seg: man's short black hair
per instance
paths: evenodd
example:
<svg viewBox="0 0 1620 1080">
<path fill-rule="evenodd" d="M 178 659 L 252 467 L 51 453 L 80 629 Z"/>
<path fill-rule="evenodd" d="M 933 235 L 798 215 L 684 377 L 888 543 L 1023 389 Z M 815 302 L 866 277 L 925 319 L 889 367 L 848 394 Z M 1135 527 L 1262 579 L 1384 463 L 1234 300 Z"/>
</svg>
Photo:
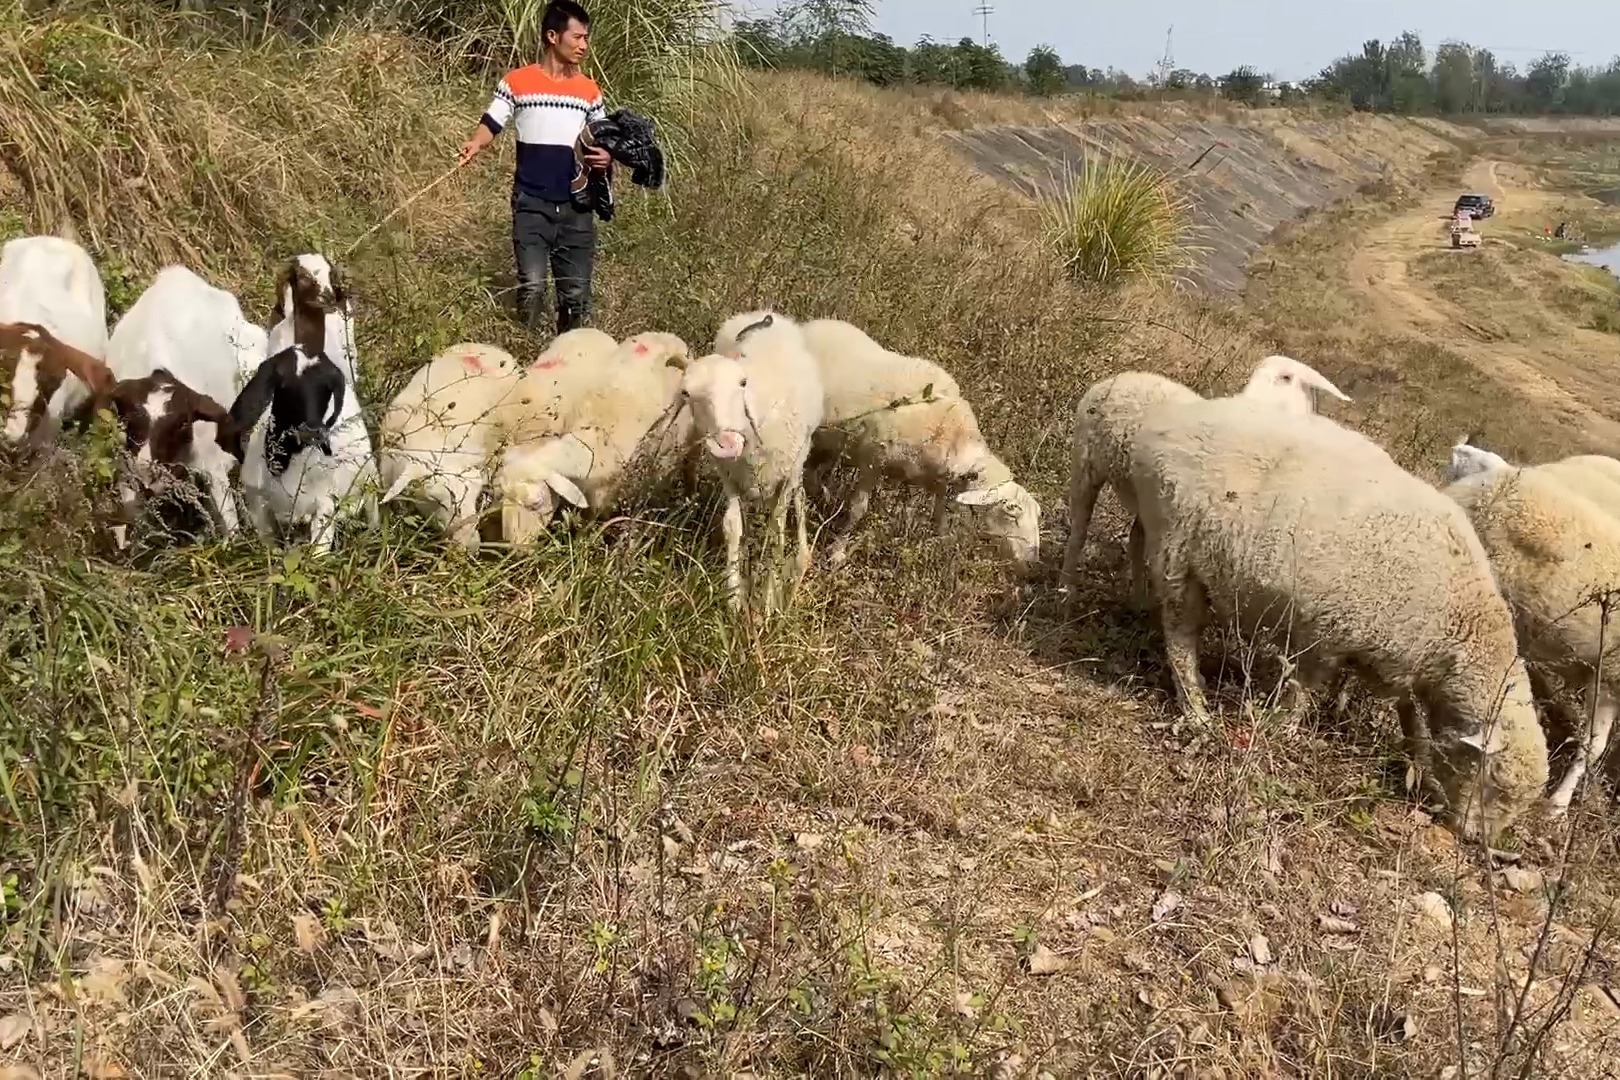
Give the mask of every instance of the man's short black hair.
<svg viewBox="0 0 1620 1080">
<path fill-rule="evenodd" d="M 554 31 L 559 37 L 567 30 L 571 20 L 575 20 L 588 29 L 591 24 L 591 19 L 585 8 L 575 0 L 549 0 L 543 13 L 541 23 L 543 42 L 550 44 L 550 34 Z"/>
</svg>

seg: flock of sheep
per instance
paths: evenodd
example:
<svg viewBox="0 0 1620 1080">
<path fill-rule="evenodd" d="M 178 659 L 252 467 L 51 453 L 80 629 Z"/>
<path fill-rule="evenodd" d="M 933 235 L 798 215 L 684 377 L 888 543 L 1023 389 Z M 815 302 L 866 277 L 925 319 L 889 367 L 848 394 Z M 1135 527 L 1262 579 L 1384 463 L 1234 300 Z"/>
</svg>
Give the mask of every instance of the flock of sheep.
<svg viewBox="0 0 1620 1080">
<path fill-rule="evenodd" d="M 480 544 L 486 491 L 507 544 L 530 543 L 564 504 L 600 514 L 641 486 L 679 477 L 690 494 L 706 462 L 723 490 L 728 598 L 741 606 L 744 507 L 766 511 L 772 556 L 756 581 L 768 610 L 791 600 L 810 564 L 805 482 L 821 465 L 844 460 L 856 468 L 845 521 L 828 552 L 836 565 L 883 478 L 932 491 L 938 528 L 953 498 L 1012 563 L 1029 566 L 1039 558 L 1040 506 L 989 447 L 954 379 L 934 362 L 889 351 L 851 323 L 756 310 L 723 321 L 708 353 L 695 357 L 680 337 L 650 330 L 620 342 L 595 328 L 565 332 L 529 363 L 486 343 L 453 344 L 420 368 L 381 413 L 375 454 L 357 390 L 352 308 L 339 273 L 317 253 L 287 263 L 268 330 L 247 321 L 236 298 L 178 265 L 162 270 L 108 335 L 102 283 L 91 257 L 69 237 L 27 236 L 0 248 L 0 358 L 15 363 L 5 439 L 38 444 L 108 408 L 123 426 L 126 453 L 118 475 L 120 544 L 147 496 L 178 480 L 203 487 L 213 523 L 228 535 L 239 527 L 232 476 L 258 534 L 275 539 L 307 526 L 314 551 L 329 550 L 338 521 L 359 515 L 375 526 L 380 502 L 412 503 L 464 546 Z M 1349 399 L 1312 368 L 1284 356 L 1262 359 L 1241 394 L 1209 400 L 1162 376 L 1127 371 L 1093 385 L 1076 407 L 1064 585 L 1071 597 L 1094 503 L 1106 484 L 1134 517 L 1128 545 L 1133 594 L 1148 586 L 1161 614 L 1171 674 L 1188 714 L 1209 719 L 1198 664 L 1198 636 L 1213 611 L 1283 652 L 1296 709 L 1329 683 L 1354 675 L 1396 702 L 1410 754 L 1466 833 L 1506 826 L 1544 793 L 1550 761 L 1537 706 L 1556 716 L 1561 689 L 1585 686 L 1590 725 L 1576 725 L 1574 761 L 1547 801 L 1558 814 L 1604 749 L 1620 699 L 1620 670 L 1606 641 L 1606 591 L 1620 572 L 1620 461 L 1590 455 L 1522 469 L 1466 443 L 1456 447 L 1443 491 L 1406 472 L 1370 439 L 1316 413 L 1315 393 Z M 787 514 L 795 515 L 796 549 L 787 557 Z"/>
<path fill-rule="evenodd" d="M 1273 357 L 1262 362 L 1243 393 L 1207 400 L 1174 380 L 1132 371 L 1103 380 L 1087 391 L 1077 408 L 1070 498 L 1071 528 L 1062 576 L 1071 596 L 1091 511 L 1101 486 L 1111 485 L 1134 520 L 1128 544 L 1133 583 L 1147 582 L 1159 609 L 1172 679 L 1189 715 L 1209 719 L 1198 663 L 1199 634 L 1213 613 L 1277 648 L 1286 662 L 1292 709 L 1299 710 L 1328 685 L 1355 674 L 1375 693 L 1395 700 L 1410 757 L 1462 833 L 1482 836 L 1506 826 L 1542 797 L 1549 778 L 1549 752 L 1537 705 L 1573 742 L 1573 761 L 1546 800 L 1550 817 L 1564 814 L 1588 769 L 1603 755 L 1620 701 L 1620 667 L 1606 626 L 1610 600 L 1620 580 L 1620 460 L 1586 454 L 1532 467 L 1518 467 L 1463 440 L 1455 446 L 1440 490 L 1406 471 L 1372 440 L 1315 412 L 1313 391 L 1347 397 L 1307 366 Z M 1586 706 L 1577 715 L 1563 708 L 1562 691 L 1584 689 Z"/>
</svg>

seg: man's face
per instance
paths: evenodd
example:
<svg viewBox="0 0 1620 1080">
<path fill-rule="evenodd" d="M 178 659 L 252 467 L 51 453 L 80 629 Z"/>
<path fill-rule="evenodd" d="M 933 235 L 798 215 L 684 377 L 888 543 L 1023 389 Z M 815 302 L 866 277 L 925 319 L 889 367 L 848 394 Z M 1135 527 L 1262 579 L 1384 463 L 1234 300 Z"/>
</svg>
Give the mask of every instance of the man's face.
<svg viewBox="0 0 1620 1080">
<path fill-rule="evenodd" d="M 566 29 L 562 33 L 551 38 L 551 46 L 558 58 L 566 63 L 576 65 L 583 62 L 589 47 L 589 29 L 577 20 L 571 18 Z"/>
</svg>

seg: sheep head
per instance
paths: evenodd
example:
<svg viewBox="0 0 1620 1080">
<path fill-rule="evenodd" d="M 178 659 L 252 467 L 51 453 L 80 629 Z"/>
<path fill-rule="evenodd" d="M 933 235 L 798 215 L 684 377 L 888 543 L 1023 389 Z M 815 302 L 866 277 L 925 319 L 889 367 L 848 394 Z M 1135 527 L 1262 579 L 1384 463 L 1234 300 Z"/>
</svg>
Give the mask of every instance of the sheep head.
<svg viewBox="0 0 1620 1080">
<path fill-rule="evenodd" d="M 717 354 L 710 354 L 683 366 L 684 372 L 680 387 L 681 400 L 691 409 L 694 426 L 710 455 L 719 460 L 728 461 L 741 457 L 749 442 L 748 435 L 753 429 L 748 400 L 748 375 L 745 366 L 736 359 Z"/>
<path fill-rule="evenodd" d="M 1448 484 L 1473 474 L 1512 466 L 1507 460 L 1488 450 L 1471 444 L 1471 436 L 1465 435 L 1452 447 L 1450 462 L 1445 473 L 1445 480 Z"/>
<path fill-rule="evenodd" d="M 750 335 L 777 327 L 796 326 L 793 320 L 775 311 L 763 309 L 732 316 L 722 323 L 715 336 L 714 349 L 716 353 L 734 358 L 738 356 L 742 342 Z"/>
<path fill-rule="evenodd" d="M 505 452 L 497 483 L 500 489 L 502 536 L 509 545 L 518 546 L 529 544 L 549 523 L 564 502 L 579 508 L 588 507 L 588 499 L 575 483 L 559 470 L 558 440 L 548 440 L 511 447 Z"/>
<path fill-rule="evenodd" d="M 1285 412 L 1303 414 L 1316 411 L 1312 391 L 1320 392 L 1344 401 L 1352 400 L 1330 381 L 1308 365 L 1287 356 L 1272 355 L 1263 359 L 1256 367 L 1241 395 L 1264 402 Z"/>
<path fill-rule="evenodd" d="M 1041 512 L 1039 503 L 1028 491 L 1011 479 L 992 486 L 965 490 L 955 496 L 955 503 L 978 511 L 978 528 L 981 534 L 994 540 L 1005 558 L 1017 565 L 1024 566 L 1034 563 L 1039 557 Z"/>
</svg>

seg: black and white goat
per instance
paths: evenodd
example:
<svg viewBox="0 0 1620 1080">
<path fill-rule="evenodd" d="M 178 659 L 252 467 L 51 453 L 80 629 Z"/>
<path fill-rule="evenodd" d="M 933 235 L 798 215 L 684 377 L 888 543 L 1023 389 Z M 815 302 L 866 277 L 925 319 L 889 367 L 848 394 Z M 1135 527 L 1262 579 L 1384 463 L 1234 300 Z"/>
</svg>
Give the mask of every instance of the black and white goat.
<svg viewBox="0 0 1620 1080">
<path fill-rule="evenodd" d="M 308 523 L 312 550 L 317 554 L 329 552 L 339 518 L 350 516 L 362 506 L 369 525 L 378 525 L 376 494 L 377 472 L 370 439 L 351 380 L 324 352 L 311 351 L 296 343 L 273 353 L 259 368 L 229 409 L 232 421 L 243 433 L 241 485 L 251 519 L 262 538 L 274 539 L 296 525 Z"/>
</svg>

